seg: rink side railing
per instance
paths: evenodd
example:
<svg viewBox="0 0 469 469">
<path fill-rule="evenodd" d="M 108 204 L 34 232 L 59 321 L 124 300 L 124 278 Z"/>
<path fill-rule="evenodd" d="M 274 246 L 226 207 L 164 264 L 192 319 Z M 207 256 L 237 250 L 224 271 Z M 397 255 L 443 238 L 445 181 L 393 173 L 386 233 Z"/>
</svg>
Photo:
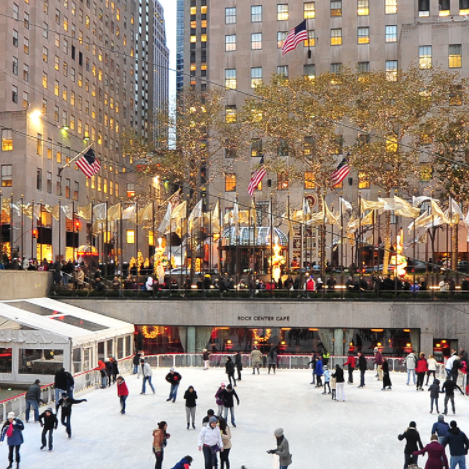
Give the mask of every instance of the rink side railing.
<svg viewBox="0 0 469 469">
<path fill-rule="evenodd" d="M 100 387 L 101 381 L 101 373 L 97 370 L 91 370 L 73 375 L 75 381 L 74 388 L 74 394 L 92 388 Z M 16 417 L 24 414 L 26 407 L 26 393 L 21 393 L 16 396 L 0 401 L 0 411 L 4 422 L 9 412 L 15 412 Z M 39 406 L 39 413 L 43 412 L 46 407 L 53 407 L 53 403 L 55 398 L 54 383 L 44 385 L 41 385 L 41 398 L 45 404 Z M 120 374 L 128 374 L 133 370 L 132 357 L 128 357 L 123 359 L 118 360 Z M 35 420 L 32 416 L 29 420 Z"/>
</svg>

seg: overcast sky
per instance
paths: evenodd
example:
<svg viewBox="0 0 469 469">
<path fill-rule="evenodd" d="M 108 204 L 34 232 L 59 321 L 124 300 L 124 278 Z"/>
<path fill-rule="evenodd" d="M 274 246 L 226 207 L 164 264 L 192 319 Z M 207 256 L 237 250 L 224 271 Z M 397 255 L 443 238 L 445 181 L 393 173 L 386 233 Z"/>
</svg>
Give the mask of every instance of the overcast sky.
<svg viewBox="0 0 469 469">
<path fill-rule="evenodd" d="M 159 0 L 164 9 L 164 13 L 166 29 L 167 46 L 170 48 L 170 69 L 175 70 L 176 66 L 176 34 L 177 12 L 177 0 Z M 176 79 L 175 72 L 171 71 L 169 73 L 169 82 L 170 80 L 169 93 L 170 99 L 174 99 L 176 86 L 175 88 Z"/>
</svg>

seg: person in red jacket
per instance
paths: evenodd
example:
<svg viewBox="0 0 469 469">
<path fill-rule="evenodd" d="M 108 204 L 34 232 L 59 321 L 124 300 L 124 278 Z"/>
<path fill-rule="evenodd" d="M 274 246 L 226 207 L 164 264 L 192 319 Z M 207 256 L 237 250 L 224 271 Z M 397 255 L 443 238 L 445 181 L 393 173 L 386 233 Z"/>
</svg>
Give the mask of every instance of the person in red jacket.
<svg viewBox="0 0 469 469">
<path fill-rule="evenodd" d="M 107 372 L 105 362 L 104 364 L 103 360 L 99 360 L 98 363 L 98 367 L 95 369 L 98 370 L 100 372 L 101 378 L 101 388 L 103 389 L 107 387 Z"/>
<path fill-rule="evenodd" d="M 352 352 L 350 352 L 348 356 L 347 361 L 343 364 L 344 368 L 347 364 L 348 368 L 348 384 L 353 384 L 353 373 L 356 363 L 355 357 L 354 356 Z"/>
<path fill-rule="evenodd" d="M 125 414 L 126 402 L 127 396 L 128 398 L 129 392 L 127 386 L 123 377 L 122 376 L 118 376 L 116 382 L 117 380 L 117 393 L 120 400 L 121 408 L 121 414 Z"/>
<path fill-rule="evenodd" d="M 428 370 L 428 366 L 427 361 L 425 358 L 425 354 L 424 353 L 420 353 L 415 370 L 417 375 L 417 383 L 416 385 L 417 391 L 423 391 L 422 385 L 423 387 L 424 379 L 425 375 Z"/>
</svg>

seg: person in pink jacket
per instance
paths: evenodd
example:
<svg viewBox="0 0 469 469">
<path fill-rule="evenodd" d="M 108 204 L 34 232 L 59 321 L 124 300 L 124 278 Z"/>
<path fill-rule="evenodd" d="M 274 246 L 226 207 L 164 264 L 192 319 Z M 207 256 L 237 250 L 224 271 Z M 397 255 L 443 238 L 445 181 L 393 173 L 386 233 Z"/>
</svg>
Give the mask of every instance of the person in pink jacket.
<svg viewBox="0 0 469 469">
<path fill-rule="evenodd" d="M 425 359 L 425 355 L 424 353 L 420 353 L 417 363 L 416 367 L 417 381 L 416 385 L 417 391 L 423 391 L 422 385 L 423 387 L 425 375 L 428 370 L 427 360 Z"/>
</svg>

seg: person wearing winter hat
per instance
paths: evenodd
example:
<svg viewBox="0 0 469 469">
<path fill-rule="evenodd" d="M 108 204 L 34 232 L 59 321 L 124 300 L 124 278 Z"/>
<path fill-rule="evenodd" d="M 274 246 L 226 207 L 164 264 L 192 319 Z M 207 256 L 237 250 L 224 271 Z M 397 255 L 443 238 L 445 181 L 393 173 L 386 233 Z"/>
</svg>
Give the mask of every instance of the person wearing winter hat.
<svg viewBox="0 0 469 469">
<path fill-rule="evenodd" d="M 53 431 L 57 429 L 58 424 L 58 420 L 56 416 L 53 412 L 51 408 L 47 408 L 39 417 L 39 422 L 43 428 L 42 437 L 42 443 L 41 450 L 45 448 L 47 444 L 47 433 L 49 433 L 48 441 L 49 445 L 49 451 L 52 451 L 53 447 Z"/>
<path fill-rule="evenodd" d="M 422 450 L 423 448 L 419 433 L 416 428 L 416 421 L 411 421 L 408 428 L 402 434 L 398 435 L 399 441 L 406 440 L 406 445 L 404 449 L 404 469 L 408 468 L 410 462 L 410 458 L 412 458 L 413 453 L 419 450 Z M 414 456 L 413 459 L 416 465 L 418 462 L 418 456 Z"/>
<path fill-rule="evenodd" d="M 194 459 L 190 456 L 186 456 L 180 460 L 172 469 L 189 469 L 190 466 L 193 460 Z"/>
<path fill-rule="evenodd" d="M 166 375 L 165 380 L 171 385 L 170 390 L 169 398 L 165 401 L 172 401 L 174 403 L 176 399 L 179 385 L 182 378 L 182 376 L 172 367 L 171 369 L 170 367 L 170 372 Z"/>
<path fill-rule="evenodd" d="M 283 428 L 278 428 L 274 431 L 274 435 L 277 440 L 277 448 L 272 450 L 267 451 L 268 454 L 274 454 L 279 455 L 280 469 L 286 469 L 292 462 L 292 456 L 289 451 L 289 444 L 287 439 L 285 438 Z"/>
<path fill-rule="evenodd" d="M 6 436 L 9 449 L 9 453 L 8 457 L 9 463 L 7 469 L 12 469 L 15 453 L 17 465 L 15 469 L 19 469 L 20 465 L 20 446 L 24 441 L 22 433 L 24 429 L 24 423 L 19 419 L 15 417 L 15 412 L 9 412 L 1 430 L 0 443 L 2 445 Z"/>
<path fill-rule="evenodd" d="M 217 414 L 218 416 L 222 416 L 224 411 L 224 405 L 223 401 L 221 397 L 221 393 L 225 390 L 225 383 L 221 383 L 221 384 L 215 395 L 217 407 L 218 407 L 217 412 Z"/>
<path fill-rule="evenodd" d="M 438 416 L 438 421 L 434 423 L 432 429 L 431 433 L 437 435 L 439 443 L 443 444 L 444 437 L 448 435 L 449 429 L 449 423 L 445 422 L 443 414 Z"/>
<path fill-rule="evenodd" d="M 443 446 L 449 445 L 450 451 L 450 465 L 451 469 L 455 469 L 457 467 L 464 469 L 466 466 L 466 455 L 469 449 L 469 441 L 465 433 L 460 430 L 457 425 L 457 422 L 453 420 L 450 423 L 450 428 L 448 434 L 443 441 Z"/>
<path fill-rule="evenodd" d="M 199 451 L 203 451 L 205 464 L 205 469 L 212 469 L 218 466 L 217 455 L 217 451 L 223 451 L 223 443 L 220 430 L 217 424 L 218 422 L 217 417 L 210 417 L 208 426 L 202 428 L 198 438 L 198 447 Z"/>
</svg>

